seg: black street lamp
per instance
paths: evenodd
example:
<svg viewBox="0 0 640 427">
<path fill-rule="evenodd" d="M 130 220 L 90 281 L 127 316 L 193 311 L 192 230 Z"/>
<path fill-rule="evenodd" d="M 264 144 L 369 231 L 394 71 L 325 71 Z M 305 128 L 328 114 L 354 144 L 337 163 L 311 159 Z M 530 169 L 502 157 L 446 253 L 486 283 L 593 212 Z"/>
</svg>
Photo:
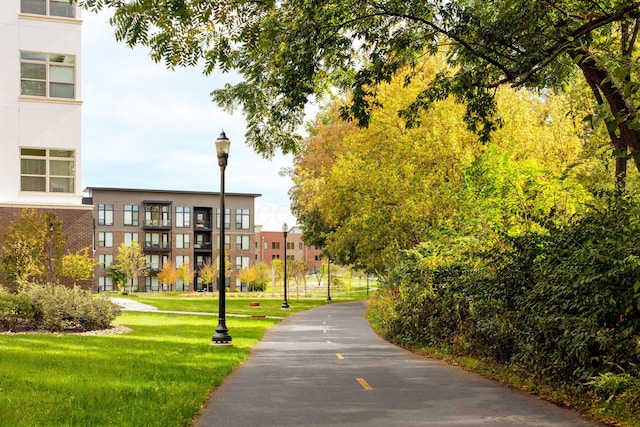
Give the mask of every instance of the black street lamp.
<svg viewBox="0 0 640 427">
<path fill-rule="evenodd" d="M 223 130 L 215 143 L 217 156 L 221 174 L 220 205 L 220 239 L 219 262 L 219 301 L 218 324 L 216 332 L 212 337 L 212 345 L 224 345 L 228 346 L 232 345 L 232 338 L 228 333 L 226 325 L 225 289 L 226 285 L 225 280 L 225 187 L 225 170 L 229 156 L 230 142 Z"/>
<path fill-rule="evenodd" d="M 284 300 L 281 306 L 281 308 L 286 310 L 290 308 L 287 299 L 287 241 L 288 227 L 285 222 L 282 228 L 284 239 Z"/>
<path fill-rule="evenodd" d="M 330 271 L 330 259 L 331 258 L 327 257 L 327 271 L 328 275 L 327 286 L 327 297 L 326 301 L 329 302 L 333 301 L 332 300 L 330 294 L 330 278 L 331 280 Z"/>
</svg>

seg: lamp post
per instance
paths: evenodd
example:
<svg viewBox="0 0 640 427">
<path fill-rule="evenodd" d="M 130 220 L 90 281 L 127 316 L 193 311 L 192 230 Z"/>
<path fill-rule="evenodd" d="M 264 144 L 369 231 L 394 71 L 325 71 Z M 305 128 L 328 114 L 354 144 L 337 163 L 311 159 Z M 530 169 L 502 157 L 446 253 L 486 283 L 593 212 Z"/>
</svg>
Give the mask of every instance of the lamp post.
<svg viewBox="0 0 640 427">
<path fill-rule="evenodd" d="M 331 258 L 327 257 L 327 271 L 328 275 L 327 286 L 327 297 L 326 301 L 329 302 L 333 301 L 332 300 L 330 294 L 330 277 L 331 279 L 330 272 L 330 259 Z"/>
<path fill-rule="evenodd" d="M 286 310 L 290 308 L 287 299 L 287 241 L 288 227 L 286 223 L 285 223 L 282 228 L 284 239 L 284 300 L 281 306 L 281 308 Z"/>
<path fill-rule="evenodd" d="M 226 326 L 225 287 L 226 286 L 225 279 L 225 170 L 229 156 L 230 142 L 223 130 L 215 143 L 218 162 L 220 169 L 221 178 L 220 201 L 220 236 L 219 265 L 219 301 L 218 324 L 216 332 L 212 337 L 212 345 L 224 345 L 228 346 L 232 345 L 232 337 L 228 334 L 228 330 Z"/>
</svg>

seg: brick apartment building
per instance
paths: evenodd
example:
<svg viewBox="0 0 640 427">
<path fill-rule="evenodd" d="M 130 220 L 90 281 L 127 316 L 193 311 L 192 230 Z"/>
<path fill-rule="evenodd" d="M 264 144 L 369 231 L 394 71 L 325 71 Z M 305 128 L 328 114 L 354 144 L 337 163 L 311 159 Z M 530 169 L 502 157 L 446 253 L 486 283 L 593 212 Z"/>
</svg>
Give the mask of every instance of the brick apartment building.
<svg viewBox="0 0 640 427">
<path fill-rule="evenodd" d="M 198 271 L 208 259 L 215 264 L 220 248 L 220 222 L 219 193 L 208 192 L 151 190 L 88 187 L 86 203 L 93 205 L 95 253 L 99 264 L 96 270 L 94 288 L 99 291 L 114 290 L 114 284 L 107 269 L 114 260 L 120 245 L 136 241 L 143 247 L 148 267 L 147 276 L 141 276 L 134 281 L 134 289 L 143 292 L 157 292 L 163 290 L 156 275 L 168 260 L 178 267 L 188 263 L 196 274 L 192 283 L 176 282 L 175 291 L 213 290 L 216 284 L 205 286 L 198 277 Z M 255 199 L 260 194 L 225 193 L 225 253 L 230 262 L 231 272 L 226 284 L 231 290 L 240 286 L 236 279 L 237 272 L 252 265 L 256 259 L 254 226 Z"/>
<path fill-rule="evenodd" d="M 289 229 L 286 240 L 287 248 L 287 260 L 296 260 L 305 259 L 311 269 L 318 268 L 322 265 L 322 259 L 320 253 L 320 249 L 314 246 L 305 245 L 302 239 L 302 229 L 296 226 Z M 284 235 L 282 231 L 261 231 L 257 234 L 259 241 L 259 247 L 256 255 L 258 260 L 262 261 L 269 265 L 273 259 L 283 259 L 284 255 Z"/>
</svg>

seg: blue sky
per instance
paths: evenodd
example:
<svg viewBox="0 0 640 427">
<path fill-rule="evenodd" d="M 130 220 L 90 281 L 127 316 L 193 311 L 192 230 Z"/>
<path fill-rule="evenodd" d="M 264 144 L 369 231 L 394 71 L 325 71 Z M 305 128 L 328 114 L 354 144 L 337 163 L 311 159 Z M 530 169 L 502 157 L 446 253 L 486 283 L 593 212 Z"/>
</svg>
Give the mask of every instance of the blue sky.
<svg viewBox="0 0 640 427">
<path fill-rule="evenodd" d="M 295 224 L 295 218 L 290 214 L 288 192 L 292 184 L 290 178 L 279 176 L 280 169 L 292 166 L 292 157 L 279 154 L 270 160 L 263 159 L 244 143 L 245 121 L 240 111 L 230 115 L 217 108 L 210 100 L 209 92 L 234 79 L 233 75 L 216 74 L 205 77 L 199 68 L 170 71 L 150 59 L 145 48 L 139 47 L 132 49 L 116 41 L 108 21 L 110 14 L 103 11 L 98 15 L 83 10 L 82 98 L 83 102 L 83 121 L 82 186 L 205 191 L 220 191 L 220 180 L 214 143 L 223 128 L 231 143 L 229 162 L 226 171 L 226 191 L 263 194 L 256 201 L 256 224 L 262 224 L 267 231 L 279 231 L 285 221 L 290 226 Z"/>
</svg>

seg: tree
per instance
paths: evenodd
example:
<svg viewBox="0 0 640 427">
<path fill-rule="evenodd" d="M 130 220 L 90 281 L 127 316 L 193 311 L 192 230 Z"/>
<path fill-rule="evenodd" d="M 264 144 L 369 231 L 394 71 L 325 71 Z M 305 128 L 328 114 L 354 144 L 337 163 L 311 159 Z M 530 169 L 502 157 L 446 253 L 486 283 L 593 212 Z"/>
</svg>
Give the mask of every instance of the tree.
<svg viewBox="0 0 640 427">
<path fill-rule="evenodd" d="M 640 3 L 624 0 L 580 2 L 572 0 L 513 2 L 508 0 L 486 1 L 408 1 L 390 0 L 353 2 L 347 0 L 279 2 L 197 2 L 182 0 L 159 2 L 144 0 L 81 0 L 85 8 L 95 10 L 106 6 L 116 9 L 111 23 L 115 28 L 116 38 L 131 45 L 141 44 L 150 47 L 152 60 L 164 62 L 167 67 L 192 66 L 203 60 L 205 74 L 217 68 L 223 71 L 236 70 L 241 76 L 241 81 L 213 92 L 213 98 L 221 106 L 231 110 L 240 105 L 247 119 L 246 141 L 267 157 L 279 148 L 284 152 L 296 152 L 299 140 L 296 130 L 304 118 L 304 107 L 311 100 L 322 97 L 332 90 L 350 94 L 350 102 L 341 109 L 343 119 L 355 119 L 361 127 L 370 125 L 372 111 L 380 102 L 376 88 L 406 66 L 414 67 L 424 55 L 446 50 L 450 66 L 414 97 L 414 102 L 398 111 L 410 128 L 420 123 L 420 112 L 430 108 L 434 101 L 453 96 L 466 105 L 465 121 L 486 142 L 500 122 L 496 109 L 495 88 L 504 85 L 534 89 L 559 88 L 580 73 L 593 92 L 594 116 L 605 122 L 616 157 L 616 176 L 622 188 L 628 155 L 640 169 L 640 121 L 638 117 L 638 82 L 634 80 L 637 70 L 635 46 L 640 25 L 638 14 Z M 407 82 L 416 77 L 408 74 Z"/>
<path fill-rule="evenodd" d="M 254 285 L 254 290 L 262 291 L 266 290 L 266 286 L 269 281 L 271 276 L 270 274 L 270 270 L 267 264 L 263 262 L 259 262 L 254 265 L 256 272 L 256 279 Z"/>
<path fill-rule="evenodd" d="M 189 286 L 189 283 L 191 283 L 194 277 L 194 272 L 192 268 L 190 263 L 183 263 L 177 270 L 177 279 L 181 280 L 183 284 L 183 289 L 188 290 Z"/>
<path fill-rule="evenodd" d="M 119 246 L 114 263 L 112 264 L 111 268 L 126 277 L 130 284 L 130 290 L 133 291 L 133 282 L 134 278 L 138 278 L 142 275 L 146 276 L 148 274 L 146 270 L 146 259 L 142 248 L 137 241 L 132 241 L 129 247 L 124 242 Z M 126 288 L 124 290 L 126 293 Z"/>
<path fill-rule="evenodd" d="M 174 264 L 167 260 L 164 264 L 162 270 L 157 274 L 157 278 L 163 286 L 163 290 L 165 285 L 169 285 L 169 291 L 173 290 L 173 286 L 178 278 L 178 274 Z"/>
<path fill-rule="evenodd" d="M 62 276 L 71 278 L 75 286 L 77 282 L 91 279 L 93 277 L 94 269 L 97 264 L 92 256 L 90 256 L 88 252 L 89 248 L 87 247 L 73 253 L 69 253 L 62 258 L 60 273 Z"/>
<path fill-rule="evenodd" d="M 295 161 L 294 187 L 291 193 L 293 211 L 304 227 L 304 242 L 324 243 L 323 253 L 338 263 L 382 273 L 392 266 L 399 250 L 410 248 L 439 234 L 450 239 L 467 239 L 468 247 L 490 247 L 496 243 L 502 230 L 515 234 L 544 228 L 547 221 L 566 222 L 590 196 L 586 190 L 592 165 L 582 158 L 582 141 L 571 116 L 566 115 L 565 96 L 551 92 L 537 97 L 505 88 L 497 91 L 498 111 L 514 116 L 513 120 L 497 130 L 491 143 L 483 145 L 463 125 L 464 107 L 448 99 L 435 103 L 427 113 L 422 112 L 423 127 L 406 129 L 395 113 L 432 81 L 445 64 L 433 57 L 422 64 L 422 71 L 409 86 L 405 84 L 406 78 L 415 74 L 407 69 L 375 89 L 379 99 L 386 107 L 375 107 L 371 113 L 372 121 L 369 127 L 344 129 L 334 105 L 321 113 L 310 138 Z M 332 141 L 331 136 L 334 125 L 342 132 L 341 141 Z"/>
<path fill-rule="evenodd" d="M 296 284 L 296 290 L 299 297 L 300 284 L 304 286 L 304 291 L 305 297 L 307 294 L 307 286 L 306 277 L 307 273 L 310 269 L 310 264 L 304 259 L 298 259 L 290 262 L 290 272 L 294 279 Z"/>
<path fill-rule="evenodd" d="M 198 276 L 203 284 L 208 286 L 217 278 L 218 274 L 218 263 L 211 263 L 211 258 L 207 258 L 205 262 L 198 271 Z"/>
<path fill-rule="evenodd" d="M 255 265 L 250 267 L 244 268 L 239 271 L 236 276 L 241 282 L 251 286 L 252 290 L 254 285 L 257 277 L 256 272 Z"/>
<path fill-rule="evenodd" d="M 272 294 L 275 295 L 275 289 L 277 284 L 282 282 L 283 280 L 284 264 L 283 260 L 279 259 L 271 259 L 272 277 L 272 281 L 273 285 Z"/>
<path fill-rule="evenodd" d="M 0 252 L 0 269 L 5 273 L 10 289 L 16 290 L 30 280 L 36 280 L 41 283 L 51 283 L 56 281 L 66 239 L 62 232 L 62 224 L 55 213 L 48 212 L 44 213 L 31 209 L 24 209 L 20 212 L 20 216 L 9 225 L 8 232 L 4 237 L 4 244 Z"/>
</svg>

